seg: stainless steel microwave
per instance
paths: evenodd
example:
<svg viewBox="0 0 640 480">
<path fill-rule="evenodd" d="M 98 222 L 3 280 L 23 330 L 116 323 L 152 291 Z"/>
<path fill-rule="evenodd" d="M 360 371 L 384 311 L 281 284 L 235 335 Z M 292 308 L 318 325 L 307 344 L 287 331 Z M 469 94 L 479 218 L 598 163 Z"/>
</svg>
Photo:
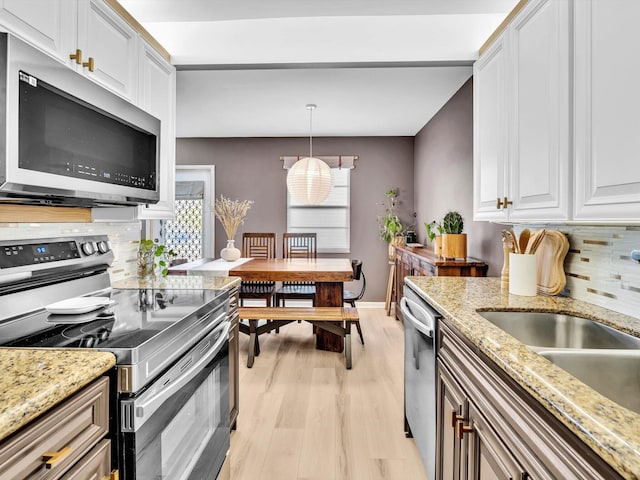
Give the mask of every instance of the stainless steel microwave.
<svg viewBox="0 0 640 480">
<path fill-rule="evenodd" d="M 158 180 L 160 145 L 160 121 L 124 99 L 100 86 L 51 57 L 10 34 L 0 34 L 0 107 L 3 111 L 0 117 L 0 202 L 81 206 L 155 204 L 159 199 Z"/>
</svg>

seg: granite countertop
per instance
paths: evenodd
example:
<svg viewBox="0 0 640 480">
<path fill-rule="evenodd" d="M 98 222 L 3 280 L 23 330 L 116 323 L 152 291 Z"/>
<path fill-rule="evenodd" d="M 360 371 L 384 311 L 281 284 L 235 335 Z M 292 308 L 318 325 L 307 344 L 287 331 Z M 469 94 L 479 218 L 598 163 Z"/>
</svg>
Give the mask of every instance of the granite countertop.
<svg viewBox="0 0 640 480">
<path fill-rule="evenodd" d="M 417 292 L 445 317 L 466 337 L 564 424 L 568 427 L 587 445 L 626 479 L 640 479 L 640 415 L 616 404 L 561 369 L 479 315 L 476 310 L 494 311 L 499 310 L 551 312 L 569 314 L 595 320 L 640 337 L 640 319 L 621 314 L 581 301 L 563 297 L 538 295 L 534 297 L 510 295 L 506 289 L 502 289 L 499 278 L 441 277 L 407 277 L 407 282 L 416 288 Z"/>
<path fill-rule="evenodd" d="M 115 356 L 110 353 L 91 350 L 35 349 L 21 348 L 0 348 L 0 368 L 3 373 L 0 379 L 0 440 L 5 438 L 100 376 L 115 365 Z"/>
<path fill-rule="evenodd" d="M 136 277 L 131 277 L 118 281 L 112 282 L 112 288 L 119 289 L 145 289 L 149 288 L 158 289 L 206 289 L 210 290 L 225 289 L 229 289 L 240 285 L 241 281 L 241 277 L 236 277 L 222 276 L 205 272 L 198 272 L 197 274 L 189 275 L 169 275 L 165 277 L 158 277 L 148 280 L 140 279 Z"/>
</svg>

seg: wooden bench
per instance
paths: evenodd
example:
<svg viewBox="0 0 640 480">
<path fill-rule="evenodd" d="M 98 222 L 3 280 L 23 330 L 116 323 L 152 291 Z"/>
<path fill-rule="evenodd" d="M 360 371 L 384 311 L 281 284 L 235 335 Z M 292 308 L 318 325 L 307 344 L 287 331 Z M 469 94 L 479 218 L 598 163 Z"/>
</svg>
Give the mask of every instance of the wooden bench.
<svg viewBox="0 0 640 480">
<path fill-rule="evenodd" d="M 351 342 L 351 325 L 359 321 L 357 309 L 352 307 L 239 307 L 239 316 L 241 320 L 249 320 L 249 325 L 241 323 L 239 327 L 241 331 L 249 335 L 249 347 L 247 367 L 251 368 L 254 362 L 254 357 L 259 355 L 260 351 L 258 336 L 290 323 L 303 320 L 311 323 L 316 327 L 344 337 L 344 345 L 346 368 L 350 370 L 352 365 Z M 259 320 L 268 320 L 266 324 L 258 325 Z"/>
</svg>

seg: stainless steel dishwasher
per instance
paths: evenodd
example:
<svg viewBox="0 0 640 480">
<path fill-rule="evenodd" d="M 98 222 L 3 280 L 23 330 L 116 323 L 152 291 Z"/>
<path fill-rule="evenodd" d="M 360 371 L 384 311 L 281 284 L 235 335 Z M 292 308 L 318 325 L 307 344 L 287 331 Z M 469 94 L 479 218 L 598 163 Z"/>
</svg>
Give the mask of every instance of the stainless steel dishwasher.
<svg viewBox="0 0 640 480">
<path fill-rule="evenodd" d="M 405 432 L 408 437 L 413 437 L 415 441 L 424 464 L 428 479 L 435 479 L 436 459 L 436 426 L 437 384 L 437 367 L 435 341 L 437 333 L 439 314 L 434 310 L 416 293 L 410 287 L 405 286 L 401 306 L 404 323 L 405 349 L 404 355 L 405 401 Z"/>
</svg>

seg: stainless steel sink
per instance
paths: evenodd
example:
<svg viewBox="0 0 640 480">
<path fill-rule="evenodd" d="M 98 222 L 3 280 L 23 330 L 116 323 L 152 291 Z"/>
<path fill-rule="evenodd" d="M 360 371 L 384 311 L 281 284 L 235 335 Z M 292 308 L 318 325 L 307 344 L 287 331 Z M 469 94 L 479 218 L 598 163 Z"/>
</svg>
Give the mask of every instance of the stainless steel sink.
<svg viewBox="0 0 640 480">
<path fill-rule="evenodd" d="M 498 312 L 477 312 L 484 318 L 528 346 L 548 348 L 599 349 L 640 349 L 640 338 L 622 332 L 594 321 L 578 317 L 560 314 L 531 312 L 496 311 Z"/>
<path fill-rule="evenodd" d="M 640 413 L 640 350 L 549 350 L 537 352 L 553 363 L 614 402 L 635 412 Z"/>
</svg>

